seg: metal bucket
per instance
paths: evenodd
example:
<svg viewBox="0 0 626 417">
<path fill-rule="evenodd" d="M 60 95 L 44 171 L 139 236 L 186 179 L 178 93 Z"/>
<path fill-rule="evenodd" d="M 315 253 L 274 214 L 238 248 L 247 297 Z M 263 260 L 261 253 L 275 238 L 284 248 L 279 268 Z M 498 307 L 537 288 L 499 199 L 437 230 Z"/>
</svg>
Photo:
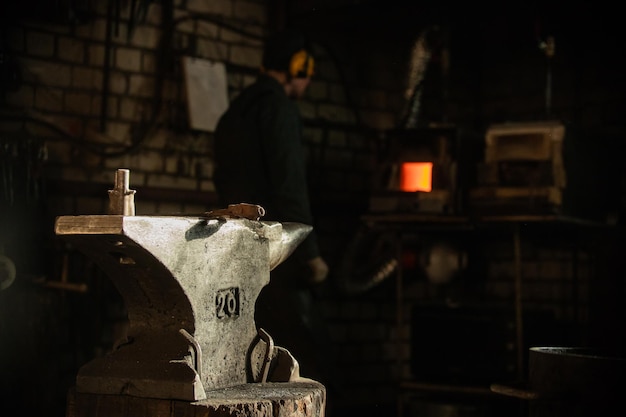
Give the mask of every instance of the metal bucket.
<svg viewBox="0 0 626 417">
<path fill-rule="evenodd" d="M 529 379 L 526 388 L 496 384 L 491 386 L 492 391 L 524 399 L 529 400 L 529 416 L 534 417 L 575 417 L 608 415 L 622 407 L 621 395 L 625 393 L 626 379 L 626 357 L 615 353 L 593 348 L 563 347 L 534 347 L 529 349 Z"/>
</svg>

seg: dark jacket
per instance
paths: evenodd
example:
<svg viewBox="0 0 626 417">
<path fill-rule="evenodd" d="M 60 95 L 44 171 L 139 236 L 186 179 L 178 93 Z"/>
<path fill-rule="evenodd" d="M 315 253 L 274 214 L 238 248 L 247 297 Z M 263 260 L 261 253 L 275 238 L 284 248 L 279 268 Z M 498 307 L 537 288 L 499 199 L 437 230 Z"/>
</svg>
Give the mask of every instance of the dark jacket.
<svg viewBox="0 0 626 417">
<path fill-rule="evenodd" d="M 288 98 L 282 85 L 275 79 L 261 74 L 255 83 L 245 89 L 235 98 L 219 121 L 215 133 L 215 160 L 214 183 L 222 204 L 248 203 L 261 205 L 267 211 L 262 220 L 303 223 L 313 226 L 313 221 L 308 194 L 305 156 L 302 140 L 300 115 L 296 104 Z M 311 233 L 293 255 L 304 261 L 320 255 L 315 234 Z"/>
</svg>

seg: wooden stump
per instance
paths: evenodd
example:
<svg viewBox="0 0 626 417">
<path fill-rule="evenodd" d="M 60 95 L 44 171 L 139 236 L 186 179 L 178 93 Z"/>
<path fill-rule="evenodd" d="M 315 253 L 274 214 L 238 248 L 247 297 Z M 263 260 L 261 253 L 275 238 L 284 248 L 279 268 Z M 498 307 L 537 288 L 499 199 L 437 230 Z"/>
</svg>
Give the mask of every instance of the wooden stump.
<svg viewBox="0 0 626 417">
<path fill-rule="evenodd" d="M 310 380 L 282 383 L 251 383 L 207 392 L 207 399 L 191 402 L 178 400 L 146 398 L 126 395 L 108 395 L 76 392 L 74 388 L 70 389 L 68 396 L 66 417 L 231 417 L 249 416 L 254 417 L 325 417 L 326 389 L 321 383 Z"/>
</svg>

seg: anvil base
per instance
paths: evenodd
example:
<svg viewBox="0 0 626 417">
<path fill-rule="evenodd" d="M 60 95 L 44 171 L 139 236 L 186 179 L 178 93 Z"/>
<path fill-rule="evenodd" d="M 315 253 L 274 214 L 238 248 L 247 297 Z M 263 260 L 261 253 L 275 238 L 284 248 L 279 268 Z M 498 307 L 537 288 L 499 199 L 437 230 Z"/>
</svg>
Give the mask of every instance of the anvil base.
<svg viewBox="0 0 626 417">
<path fill-rule="evenodd" d="M 208 391 L 206 399 L 194 402 L 138 397 L 126 395 L 113 395 L 81 393 L 71 389 L 68 395 L 66 417 L 95 417 L 99 416 L 116 417 L 135 417 L 140 416 L 163 417 L 191 416 L 198 417 L 227 417 L 231 416 L 270 417 L 278 416 L 285 417 L 325 417 L 326 389 L 321 383 L 307 379 L 300 381 L 281 383 L 250 383 L 222 389 Z"/>
</svg>

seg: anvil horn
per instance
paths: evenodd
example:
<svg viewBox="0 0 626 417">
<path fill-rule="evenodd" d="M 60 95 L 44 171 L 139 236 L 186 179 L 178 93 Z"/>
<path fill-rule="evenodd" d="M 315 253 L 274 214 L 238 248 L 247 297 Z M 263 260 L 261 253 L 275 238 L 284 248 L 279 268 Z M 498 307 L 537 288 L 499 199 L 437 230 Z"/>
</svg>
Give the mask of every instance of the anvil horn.
<svg viewBox="0 0 626 417">
<path fill-rule="evenodd" d="M 300 243 L 309 235 L 312 230 L 312 226 L 293 222 L 286 222 L 284 223 L 276 223 L 275 227 L 270 228 L 272 236 L 270 237 L 269 244 L 270 270 L 272 270 L 290 256 Z"/>
</svg>

